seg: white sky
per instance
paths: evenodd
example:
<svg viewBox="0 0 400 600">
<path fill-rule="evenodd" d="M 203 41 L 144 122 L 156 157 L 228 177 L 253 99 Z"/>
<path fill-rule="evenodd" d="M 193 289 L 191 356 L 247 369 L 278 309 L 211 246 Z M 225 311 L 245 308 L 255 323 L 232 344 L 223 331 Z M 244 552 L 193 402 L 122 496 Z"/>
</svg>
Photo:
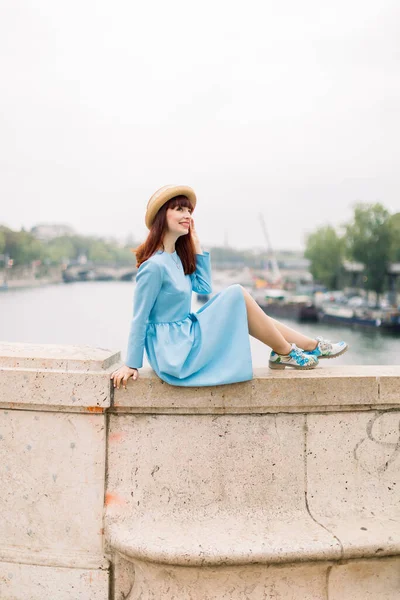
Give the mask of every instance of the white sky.
<svg viewBox="0 0 400 600">
<path fill-rule="evenodd" d="M 199 197 L 194 220 L 204 245 L 225 243 L 242 248 L 264 244 L 258 214 L 262 210 L 274 248 L 300 249 L 306 232 L 328 222 L 338 226 L 351 216 L 353 203 L 381 201 L 391 212 L 400 211 L 400 2 L 393 0 L 274 0 L 133 1 L 121 0 L 1 0 L 0 13 L 0 222 L 13 228 L 30 227 L 39 222 L 66 222 L 79 232 L 124 237 L 130 233 L 139 241 L 145 237 L 144 208 L 153 191 L 170 182 L 192 185 Z"/>
</svg>

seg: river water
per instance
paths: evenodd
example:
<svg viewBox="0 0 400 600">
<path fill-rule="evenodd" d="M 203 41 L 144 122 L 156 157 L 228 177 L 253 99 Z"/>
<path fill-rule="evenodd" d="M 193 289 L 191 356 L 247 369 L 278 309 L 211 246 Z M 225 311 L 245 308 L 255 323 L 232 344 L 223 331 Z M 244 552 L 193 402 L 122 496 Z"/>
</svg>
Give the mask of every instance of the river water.
<svg viewBox="0 0 400 600">
<path fill-rule="evenodd" d="M 82 283 L 60 284 L 27 289 L 11 290 L 0 292 L 0 341 L 84 345 L 96 346 L 121 351 L 124 359 L 131 318 L 134 282 L 83 282 Z M 316 324 L 300 324 L 286 320 L 281 321 L 311 337 L 321 335 L 333 340 L 345 339 L 351 347 L 347 354 L 328 364 L 357 364 L 361 365 L 374 364 L 400 364 L 400 336 L 391 336 L 372 331 L 353 330 L 349 328 Z M 270 349 L 257 340 L 250 338 L 254 367 L 266 367 Z M 195 312 L 200 306 L 193 296 L 192 308 Z"/>
</svg>

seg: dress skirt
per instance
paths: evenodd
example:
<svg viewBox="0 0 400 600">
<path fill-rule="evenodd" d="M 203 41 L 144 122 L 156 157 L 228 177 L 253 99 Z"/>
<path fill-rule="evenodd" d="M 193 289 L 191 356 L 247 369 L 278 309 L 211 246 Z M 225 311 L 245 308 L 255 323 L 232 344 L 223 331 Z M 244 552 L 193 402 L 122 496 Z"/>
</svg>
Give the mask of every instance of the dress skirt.
<svg viewBox="0 0 400 600">
<path fill-rule="evenodd" d="M 206 386 L 226 384 L 251 380 L 253 376 L 246 307 L 241 286 L 236 284 L 228 287 L 214 296 L 196 312 L 192 312 L 182 321 L 148 324 L 145 348 L 149 363 L 161 379 L 174 386 Z"/>
</svg>

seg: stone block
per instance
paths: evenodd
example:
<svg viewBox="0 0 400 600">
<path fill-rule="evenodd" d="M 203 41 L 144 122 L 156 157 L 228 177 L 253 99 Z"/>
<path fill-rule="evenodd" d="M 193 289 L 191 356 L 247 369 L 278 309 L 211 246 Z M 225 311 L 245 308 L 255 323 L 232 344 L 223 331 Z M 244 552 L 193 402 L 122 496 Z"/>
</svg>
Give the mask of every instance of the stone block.
<svg viewBox="0 0 400 600">
<path fill-rule="evenodd" d="M 340 547 L 336 539 L 311 518 L 306 509 L 304 491 L 304 417 L 300 415 L 237 415 L 233 416 L 185 415 L 110 415 L 108 490 L 106 495 L 108 539 L 111 546 L 127 556 L 179 565 L 208 564 L 245 564 L 251 562 L 282 562 L 340 557 Z"/>
<path fill-rule="evenodd" d="M 309 509 L 314 518 L 336 536 L 342 544 L 344 557 L 382 556 L 400 553 L 400 442 L 399 433 L 400 411 L 373 411 L 362 412 L 307 415 L 307 484 Z"/>
<path fill-rule="evenodd" d="M 400 404 L 400 375 L 398 366 L 380 366 L 380 373 L 378 381 L 379 385 L 379 402 L 385 404 Z"/>
<path fill-rule="evenodd" d="M 83 567 L 103 565 L 103 514 L 105 463 L 105 417 L 101 415 L 72 414 L 18 410 L 0 410 L 0 462 L 2 474 L 2 483 L 0 493 L 1 534 L 0 559 L 13 561 L 17 557 L 23 561 L 45 563 L 54 560 L 53 564 Z"/>
<path fill-rule="evenodd" d="M 81 345 L 76 345 L 32 344 L 0 342 L 0 368 L 21 369 L 54 370 L 64 371 L 68 372 L 80 370 L 81 371 L 99 371 L 108 369 L 118 361 L 120 360 L 120 352 L 116 352 L 112 350 Z"/>
<path fill-rule="evenodd" d="M 41 408 L 53 410 L 70 409 L 75 411 L 102 412 L 110 405 L 110 393 L 111 389 L 109 375 L 121 354 L 107 350 L 82 346 L 69 346 L 14 344 L 0 343 L 0 407 L 17 408 L 21 405 L 31 408 Z"/>
<path fill-rule="evenodd" d="M 335 566 L 334 565 L 330 571 L 328 579 L 328 592 L 327 597 L 330 600 L 399 600 L 400 596 L 400 558 L 386 558 L 388 559 L 370 560 L 358 560 Z"/>
<path fill-rule="evenodd" d="M 108 590 L 109 586 L 107 570 L 95 569 L 69 569 L 58 567 L 41 566 L 28 564 L 6 563 L 0 561 L 0 599 L 5 600 L 109 600 Z"/>
</svg>

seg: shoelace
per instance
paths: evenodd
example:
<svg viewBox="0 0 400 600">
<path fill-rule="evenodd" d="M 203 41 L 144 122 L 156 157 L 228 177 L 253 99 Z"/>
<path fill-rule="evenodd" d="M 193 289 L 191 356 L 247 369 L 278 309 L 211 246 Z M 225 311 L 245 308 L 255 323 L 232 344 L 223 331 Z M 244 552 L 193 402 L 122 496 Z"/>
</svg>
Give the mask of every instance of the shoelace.
<svg viewBox="0 0 400 600">
<path fill-rule="evenodd" d="M 332 348 L 332 344 L 330 340 L 326 340 L 322 338 L 319 338 L 319 344 L 321 348 L 321 350 L 331 350 Z"/>
<path fill-rule="evenodd" d="M 291 355 L 293 352 L 293 358 L 297 358 L 299 360 L 300 364 L 308 363 L 309 362 L 309 358 L 305 356 L 303 352 L 298 348 L 297 347 L 291 351 Z"/>
</svg>

